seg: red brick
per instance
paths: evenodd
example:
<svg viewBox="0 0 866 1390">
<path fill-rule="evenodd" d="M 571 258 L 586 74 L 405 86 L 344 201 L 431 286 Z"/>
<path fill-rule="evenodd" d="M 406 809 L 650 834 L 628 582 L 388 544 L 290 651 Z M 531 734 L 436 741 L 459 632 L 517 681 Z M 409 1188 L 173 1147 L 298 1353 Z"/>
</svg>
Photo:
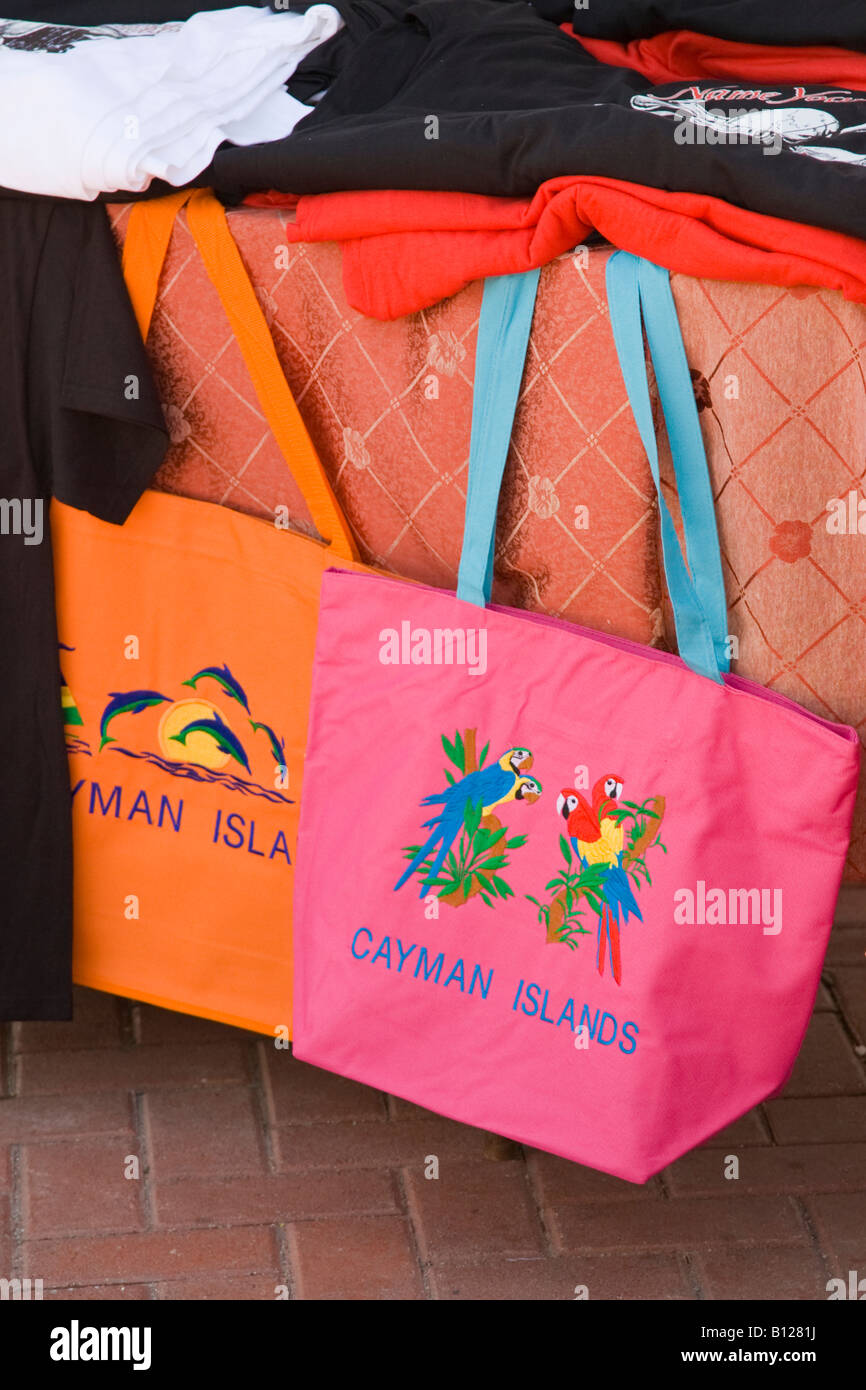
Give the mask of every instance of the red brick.
<svg viewBox="0 0 866 1390">
<path fill-rule="evenodd" d="M 134 1047 L 104 1051 L 89 1050 L 64 1054 L 33 1054 L 18 1058 L 18 1088 L 21 1095 L 94 1091 L 121 1088 L 135 1090 L 162 1086 L 199 1085 L 229 1082 L 247 1082 L 249 1078 L 244 1045 L 233 1042 L 207 1045 Z"/>
<path fill-rule="evenodd" d="M 822 982 L 819 986 L 814 1006 L 815 1012 L 835 1011 L 835 1003 L 827 988 L 826 984 Z"/>
<path fill-rule="evenodd" d="M 0 1277 L 13 1277 L 12 1262 L 11 1206 L 9 1198 L 0 1196 Z"/>
<path fill-rule="evenodd" d="M 44 1301 L 149 1301 L 151 1297 L 151 1287 L 143 1282 L 133 1284 L 107 1284 L 92 1286 L 65 1287 L 44 1290 Z"/>
<path fill-rule="evenodd" d="M 14 1024 L 12 1030 L 13 1047 L 16 1052 L 52 1052 L 103 1047 L 118 1047 L 121 1042 L 121 1002 L 114 996 L 78 987 L 74 992 L 74 1013 L 72 1022 L 30 1022 Z"/>
<path fill-rule="evenodd" d="M 780 1099 L 769 1102 L 766 1107 L 769 1120 L 776 1142 L 780 1144 L 814 1143 L 833 1143 L 849 1141 L 866 1141 L 866 1096 L 837 1096 L 824 1098 Z"/>
<path fill-rule="evenodd" d="M 484 1145 L 484 1157 L 490 1161 L 498 1163 L 524 1160 L 525 1154 L 523 1146 L 515 1140 L 491 1132 L 486 1134 Z"/>
<path fill-rule="evenodd" d="M 43 1139 L 71 1137 L 78 1135 L 90 1137 L 102 1133 L 132 1132 L 132 1115 L 129 1097 L 124 1094 L 103 1094 L 81 1095 L 68 1093 L 60 1096 L 24 1098 L 16 1097 L 0 1100 L 0 1143 L 21 1143 Z"/>
<path fill-rule="evenodd" d="M 866 885 L 858 884 L 842 885 L 840 890 L 834 915 L 834 934 L 839 930 L 848 926 L 866 924 Z"/>
<path fill-rule="evenodd" d="M 741 1146 L 749 1146 L 770 1143 L 770 1136 L 760 1110 L 756 1108 L 704 1141 L 704 1147 L 713 1148 L 721 1148 L 734 1151 Z"/>
<path fill-rule="evenodd" d="M 792 1244 L 805 1239 L 800 1217 L 788 1197 L 756 1198 L 745 1196 L 664 1200 L 624 1205 L 620 1202 L 605 1202 L 592 1205 L 555 1207 L 547 1216 L 562 1251 L 602 1252 L 656 1250 L 695 1250 L 706 1246 Z"/>
<path fill-rule="evenodd" d="M 161 1282 L 156 1287 L 157 1298 L 162 1301 L 276 1301 L 276 1289 L 282 1283 L 279 1275 L 264 1276 L 240 1274 L 208 1277 L 189 1281 Z"/>
<path fill-rule="evenodd" d="M 634 1201 L 658 1198 L 662 1192 L 658 1179 L 651 1179 L 647 1184 L 636 1184 L 537 1150 L 527 1150 L 527 1163 L 542 1205 L 557 1205 L 604 1200 Z"/>
<path fill-rule="evenodd" d="M 317 1221 L 291 1227 L 290 1237 L 296 1294 L 302 1300 L 378 1301 L 411 1300 L 423 1298 L 423 1290 L 407 1224 L 402 1218 L 386 1216 L 375 1218 L 353 1218 Z"/>
<path fill-rule="evenodd" d="M 866 1091 L 863 1069 L 858 1063 L 849 1040 L 836 1017 L 830 1014 L 815 1014 L 812 1020 L 790 1080 L 785 1088 L 784 1096 L 823 1096 L 839 1094 L 849 1094 Z"/>
<path fill-rule="evenodd" d="M 10 1146 L 5 1146 L 0 1149 L 0 1193 L 9 1191 L 12 1185 L 12 1158 Z"/>
<path fill-rule="evenodd" d="M 725 1179 L 723 1154 L 705 1150 L 692 1151 L 665 1172 L 672 1193 L 692 1195 L 702 1194 L 717 1195 L 725 1191 L 734 1194 L 765 1193 L 769 1194 L 861 1190 L 866 1186 L 866 1144 L 816 1144 L 793 1146 L 755 1148 L 739 1152 L 739 1175 L 737 1179 Z"/>
<path fill-rule="evenodd" d="M 863 965 L 866 954 L 866 923 L 862 919 L 856 924 L 842 924 L 831 931 L 826 961 L 831 973 L 835 974 L 836 968 L 841 965 Z"/>
<path fill-rule="evenodd" d="M 865 1044 L 866 1042 L 866 971 L 861 967 L 843 967 L 835 970 L 835 983 L 843 1013 L 852 1029 Z"/>
<path fill-rule="evenodd" d="M 157 1222 L 164 1226 L 175 1226 L 283 1223 L 307 1218 L 368 1213 L 392 1213 L 397 1210 L 393 1180 L 386 1172 L 359 1170 L 350 1174 L 315 1170 L 310 1172 L 250 1178 L 206 1178 L 156 1184 L 154 1198 Z"/>
<path fill-rule="evenodd" d="M 0 1100 L 12 1093 L 12 1068 L 10 1062 L 12 1044 L 11 1039 L 12 1024 L 0 1023 Z"/>
<path fill-rule="evenodd" d="M 210 1088 L 197 1090 L 157 1091 L 144 1096 L 144 1114 L 153 1175 L 158 1181 L 182 1176 L 248 1175 L 265 1172 L 265 1161 L 253 1095 L 246 1087 L 231 1087 L 223 1090 Z"/>
<path fill-rule="evenodd" d="M 124 1169 L 127 1156 L 137 1152 L 137 1145 L 121 1138 L 107 1136 L 94 1139 L 80 1139 L 73 1142 L 29 1145 L 22 1150 L 23 1227 L 27 1238 L 104 1231 L 132 1231 L 143 1227 L 141 1196 L 142 1179 L 126 1179 Z"/>
<path fill-rule="evenodd" d="M 143 1045 L 197 1045 L 238 1041 L 249 1043 L 253 1036 L 249 1032 L 210 1020 L 144 1004 L 136 1004 L 134 1008 L 133 1017 L 136 1040 Z"/>
<path fill-rule="evenodd" d="M 422 1171 L 427 1155 L 436 1155 L 441 1161 L 446 1158 L 483 1158 L 485 1132 L 439 1118 L 430 1121 L 337 1123 L 285 1127 L 278 1131 L 280 1169 L 327 1167 L 407 1167 Z"/>
<path fill-rule="evenodd" d="M 237 1227 L 228 1230 L 210 1229 L 81 1237 L 75 1240 L 55 1239 L 24 1242 L 21 1248 L 26 1274 L 44 1279 L 47 1286 L 70 1286 L 110 1283 L 137 1283 L 187 1278 L 219 1271 L 229 1274 L 273 1273 L 276 1283 L 279 1264 L 273 1233 L 265 1227 Z"/>
<path fill-rule="evenodd" d="M 826 1298 L 826 1276 L 821 1260 L 811 1246 L 800 1245 L 790 1248 L 785 1246 L 755 1249 L 717 1250 L 696 1253 L 693 1257 L 694 1270 L 707 1297 L 713 1300 L 814 1300 Z"/>
<path fill-rule="evenodd" d="M 389 1115 L 395 1120 L 415 1120 L 437 1118 L 436 1112 L 432 1111 L 396 1096 L 386 1095 L 385 1099 Z"/>
<path fill-rule="evenodd" d="M 381 1092 L 296 1060 L 291 1055 L 268 1044 L 259 1043 L 260 1055 L 269 1093 L 272 1124 L 287 1125 L 320 1121 L 363 1120 L 384 1120 L 386 1116 L 385 1102 Z"/>
<path fill-rule="evenodd" d="M 822 1247 L 828 1258 L 828 1274 L 834 1277 L 843 1277 L 848 1268 L 858 1268 L 862 1277 L 866 1277 L 866 1191 L 849 1194 L 831 1194 L 815 1196 L 807 1201 L 807 1208 Z"/>
<path fill-rule="evenodd" d="M 475 1264 L 466 1263 L 432 1268 L 429 1275 L 431 1289 L 440 1301 L 575 1301 L 577 1288 L 586 1288 L 590 1302 L 602 1300 L 684 1300 L 693 1296 L 676 1257 L 671 1255 L 639 1254 L 626 1257 L 612 1256 L 577 1257 L 563 1256 L 551 1259 L 506 1259 L 497 1255 Z"/>
<path fill-rule="evenodd" d="M 418 1170 L 406 1176 L 408 1198 L 422 1257 L 427 1260 L 465 1260 L 479 1254 L 525 1256 L 544 1254 L 545 1247 L 539 1220 L 529 1192 L 523 1162 L 507 1163 L 446 1163 L 441 1165 L 438 1179 L 428 1179 Z"/>
</svg>

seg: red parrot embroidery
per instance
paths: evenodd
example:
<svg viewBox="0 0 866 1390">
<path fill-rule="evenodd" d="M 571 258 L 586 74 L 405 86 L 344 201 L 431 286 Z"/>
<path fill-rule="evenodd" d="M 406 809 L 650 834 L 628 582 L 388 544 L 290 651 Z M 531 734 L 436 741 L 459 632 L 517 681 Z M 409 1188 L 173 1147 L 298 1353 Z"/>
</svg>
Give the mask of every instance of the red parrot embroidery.
<svg viewBox="0 0 866 1390">
<path fill-rule="evenodd" d="M 582 868 L 592 865 L 607 866 L 599 887 L 602 906 L 599 917 L 597 967 L 600 974 L 604 973 L 605 949 L 608 944 L 612 973 L 617 984 L 621 984 L 620 911 L 625 922 L 632 912 L 639 920 L 643 919 L 626 873 L 622 866 L 624 833 L 620 818 L 615 815 L 623 787 L 622 778 L 615 774 L 607 774 L 596 782 L 592 789 L 592 803 L 576 788 L 565 788 L 557 799 L 557 809 L 566 822 L 569 839 L 578 856 Z"/>
</svg>

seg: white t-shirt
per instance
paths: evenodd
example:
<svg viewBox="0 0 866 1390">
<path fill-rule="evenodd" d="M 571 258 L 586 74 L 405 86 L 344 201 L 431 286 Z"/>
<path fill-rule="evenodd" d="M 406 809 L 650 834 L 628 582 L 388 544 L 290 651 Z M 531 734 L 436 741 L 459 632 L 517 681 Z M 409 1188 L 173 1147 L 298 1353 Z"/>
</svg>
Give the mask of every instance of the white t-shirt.
<svg viewBox="0 0 866 1390">
<path fill-rule="evenodd" d="M 103 192 L 144 190 L 155 177 L 177 186 L 187 183 L 206 167 L 223 140 L 243 145 L 284 138 L 310 109 L 295 99 L 283 87 L 303 57 L 339 30 L 343 21 L 333 6 L 316 4 L 304 13 L 271 11 L 247 6 L 195 15 L 187 21 L 155 25 L 110 25 L 88 28 L 0 19 L 0 185 L 21 191 L 90 200 Z"/>
</svg>

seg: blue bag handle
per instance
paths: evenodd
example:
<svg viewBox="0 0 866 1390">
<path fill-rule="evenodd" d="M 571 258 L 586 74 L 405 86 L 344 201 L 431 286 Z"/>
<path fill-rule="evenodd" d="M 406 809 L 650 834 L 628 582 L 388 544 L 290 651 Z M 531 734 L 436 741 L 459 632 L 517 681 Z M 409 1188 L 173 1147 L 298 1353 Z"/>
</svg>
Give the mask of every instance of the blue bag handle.
<svg viewBox="0 0 866 1390">
<path fill-rule="evenodd" d="M 473 410 L 463 545 L 458 576 L 457 597 L 483 607 L 491 600 L 496 520 L 500 489 L 510 444 L 512 428 L 524 367 L 540 273 L 539 269 L 485 280 L 477 340 Z"/>
<path fill-rule="evenodd" d="M 697 595 L 709 623 L 720 672 L 729 670 L 727 605 L 714 500 L 694 391 L 670 284 L 668 271 L 646 260 L 640 260 L 639 281 L 646 328 L 674 464 L 686 545 L 686 557 Z"/>
<path fill-rule="evenodd" d="M 664 568 L 675 617 L 679 654 L 692 669 L 718 682 L 728 668 L 726 603 L 712 493 L 691 381 L 666 270 L 618 251 L 608 261 L 607 278 L 611 322 L 622 372 L 659 498 Z M 457 597 L 483 607 L 490 601 L 497 507 L 524 366 L 539 278 L 538 270 L 485 280 L 476 352 L 476 371 L 463 547 L 458 577 Z M 655 369 L 676 472 L 690 574 L 660 484 L 658 455 L 644 354 L 642 316 Z"/>
<path fill-rule="evenodd" d="M 729 668 L 726 601 L 713 497 L 691 381 L 667 271 L 619 250 L 609 259 L 607 270 L 608 301 L 615 343 L 630 402 L 649 462 L 659 501 L 663 562 L 675 619 L 679 654 L 691 668 L 717 681 Z M 643 318 L 671 447 L 686 542 L 687 567 L 671 515 L 661 489 L 656 436 L 652 418 L 643 341 Z"/>
</svg>

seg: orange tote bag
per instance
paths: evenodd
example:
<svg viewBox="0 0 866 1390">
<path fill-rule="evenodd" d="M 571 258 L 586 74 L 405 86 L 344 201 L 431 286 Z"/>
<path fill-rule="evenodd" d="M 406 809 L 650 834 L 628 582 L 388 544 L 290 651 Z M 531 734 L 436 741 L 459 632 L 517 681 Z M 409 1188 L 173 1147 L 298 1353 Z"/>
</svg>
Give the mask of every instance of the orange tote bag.
<svg viewBox="0 0 866 1390">
<path fill-rule="evenodd" d="M 80 984 L 267 1033 L 291 1028 L 291 918 L 297 831 L 321 573 L 332 564 L 362 569 L 349 531 L 286 384 L 272 341 L 220 205 L 202 190 L 135 206 L 131 215 L 123 271 L 145 337 L 176 210 L 188 199 L 188 224 L 228 317 L 266 416 L 325 543 L 219 506 L 149 490 L 121 528 L 55 502 L 52 513 L 62 685 L 72 788 L 75 887 L 74 978 Z"/>
</svg>

